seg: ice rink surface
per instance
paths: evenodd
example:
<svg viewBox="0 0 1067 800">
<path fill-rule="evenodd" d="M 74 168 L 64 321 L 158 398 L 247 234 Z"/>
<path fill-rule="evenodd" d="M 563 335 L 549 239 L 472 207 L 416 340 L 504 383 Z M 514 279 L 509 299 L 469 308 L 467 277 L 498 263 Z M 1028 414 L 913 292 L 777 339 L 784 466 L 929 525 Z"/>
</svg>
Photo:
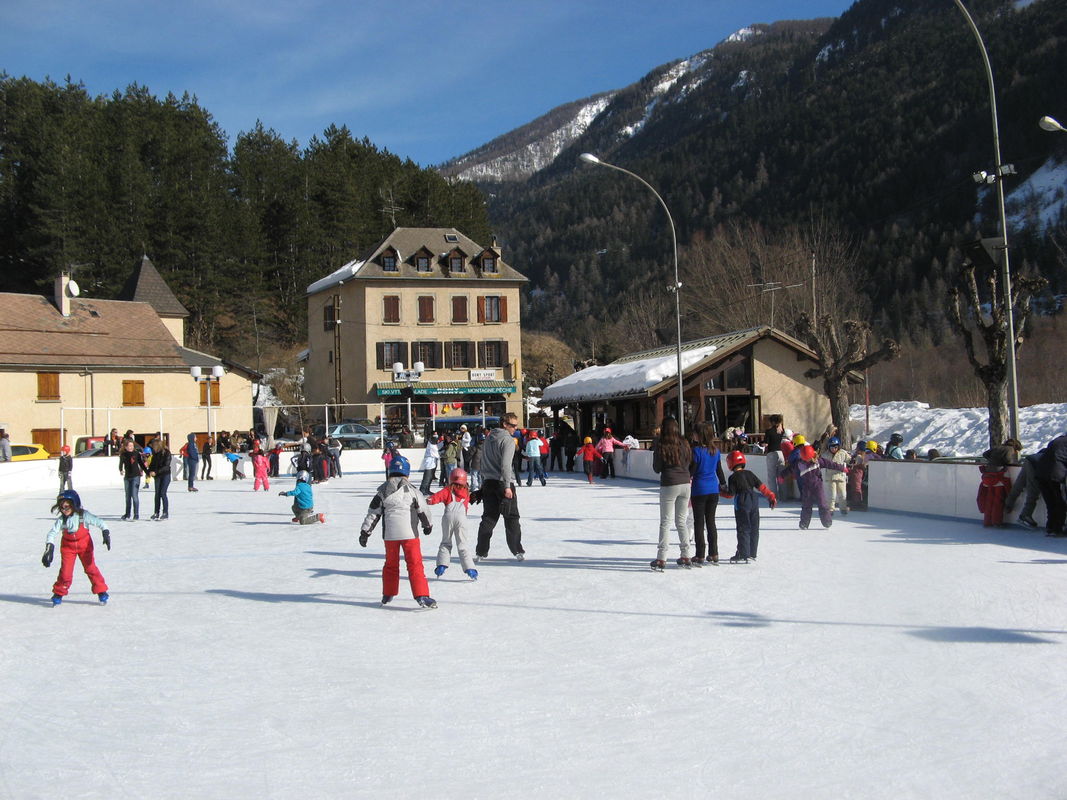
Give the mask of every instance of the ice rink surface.
<svg viewBox="0 0 1067 800">
<path fill-rule="evenodd" d="M 799 531 L 797 503 L 764 510 L 758 563 L 651 573 L 658 523 L 658 486 L 624 479 L 588 486 L 578 475 L 550 475 L 548 486 L 520 489 L 525 563 L 509 557 L 500 525 L 477 583 L 463 577 L 456 557 L 442 580 L 431 577 L 442 507 L 434 507 L 435 532 L 421 544 L 438 610 L 417 612 L 402 569 L 400 597 L 381 608 L 381 531 L 361 550 L 357 530 L 380 476 L 362 473 L 314 487 L 326 525 L 291 525 L 287 478 L 256 495 L 249 481 L 201 481 L 198 494 L 173 484 L 169 521 L 149 522 L 151 496 L 142 492 L 142 521 L 121 523 L 122 486 L 86 491 L 83 505 L 111 522 L 113 550 L 97 547 L 97 561 L 110 586 L 111 603 L 99 606 L 79 565 L 67 602 L 53 609 L 49 600 L 57 569 L 40 566 L 53 496 L 42 489 L 0 498 L 0 631 L 0 798 L 634 798 L 1060 798 L 1067 797 L 1065 651 L 1067 640 L 1067 541 L 1021 529 L 983 529 L 980 524 L 874 512 L 838 517 L 830 530 Z M 735 533 L 729 500 L 718 511 L 720 557 L 734 554 Z M 469 529 L 472 546 L 481 507 L 473 507 Z"/>
</svg>

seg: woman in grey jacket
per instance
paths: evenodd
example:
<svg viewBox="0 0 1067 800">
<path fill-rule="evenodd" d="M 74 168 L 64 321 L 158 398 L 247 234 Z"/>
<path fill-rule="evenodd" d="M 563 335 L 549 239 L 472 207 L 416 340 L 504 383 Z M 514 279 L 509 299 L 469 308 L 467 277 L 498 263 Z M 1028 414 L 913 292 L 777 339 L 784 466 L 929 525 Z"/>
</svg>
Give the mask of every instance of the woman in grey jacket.
<svg viewBox="0 0 1067 800">
<path fill-rule="evenodd" d="M 656 559 L 651 562 L 651 568 L 655 571 L 664 571 L 669 544 L 669 529 L 672 513 L 679 539 L 682 556 L 676 561 L 682 568 L 691 568 L 688 528 L 686 522 L 691 490 L 691 478 L 692 454 L 690 445 L 682 438 L 677 420 L 667 419 L 663 421 L 661 437 L 653 456 L 653 470 L 660 475 L 660 513 L 659 540 Z"/>
</svg>

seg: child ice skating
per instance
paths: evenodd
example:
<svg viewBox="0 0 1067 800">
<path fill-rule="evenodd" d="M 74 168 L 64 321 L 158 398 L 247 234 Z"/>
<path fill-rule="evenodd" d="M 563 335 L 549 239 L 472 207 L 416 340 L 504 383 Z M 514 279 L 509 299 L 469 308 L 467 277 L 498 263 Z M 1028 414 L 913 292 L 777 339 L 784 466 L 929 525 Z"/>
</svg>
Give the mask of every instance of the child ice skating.
<svg viewBox="0 0 1067 800">
<path fill-rule="evenodd" d="M 584 473 L 587 477 L 587 483 L 593 483 L 596 464 L 600 459 L 600 455 L 593 444 L 591 437 L 584 437 L 582 446 L 577 450 L 577 454 L 582 460 Z"/>
<path fill-rule="evenodd" d="M 846 473 L 848 469 L 843 465 L 820 456 L 812 445 L 805 444 L 799 448 L 799 456 L 796 466 L 796 483 L 800 490 L 801 512 L 799 527 L 803 530 L 808 529 L 812 517 L 813 507 L 818 506 L 820 519 L 824 528 L 829 528 L 832 523 L 832 516 L 825 496 L 822 472 L 823 469 Z"/>
<path fill-rule="evenodd" d="M 830 487 L 830 503 L 829 508 L 831 512 L 840 510 L 843 515 L 847 515 L 849 511 L 847 495 L 847 473 L 839 470 L 828 470 L 824 478 L 829 477 Z M 832 436 L 827 443 L 827 450 L 829 454 L 829 460 L 846 468 L 848 467 L 850 460 L 849 454 L 842 449 L 840 439 L 836 436 Z"/>
<path fill-rule="evenodd" d="M 728 560 L 732 563 L 746 563 L 757 558 L 760 522 L 759 505 L 759 495 L 766 497 L 771 509 L 776 508 L 777 500 L 775 493 L 766 487 L 756 474 L 746 469 L 746 457 L 739 451 L 732 451 L 727 458 L 727 465 L 731 472 L 726 491 L 722 492 L 722 497 L 734 500 L 734 510 L 737 535 L 737 552 Z"/>
<path fill-rule="evenodd" d="M 225 453 L 225 458 L 231 463 L 232 471 L 231 480 L 245 479 L 244 473 L 240 470 L 241 455 L 235 452 L 229 451 Z"/>
<path fill-rule="evenodd" d="M 325 523 L 324 514 L 314 512 L 314 505 L 313 492 L 310 482 L 310 475 L 306 470 L 301 470 L 296 474 L 297 483 L 293 490 L 280 492 L 278 496 L 293 496 L 294 500 L 292 507 L 293 517 L 291 521 L 303 525 L 319 523 Z"/>
<path fill-rule="evenodd" d="M 73 489 L 71 474 L 73 466 L 73 461 L 69 445 L 63 445 L 61 449 L 62 454 L 58 461 L 59 489 L 60 493 L 66 489 Z"/>
<path fill-rule="evenodd" d="M 270 466 L 269 459 L 262 451 L 254 451 L 250 457 L 254 476 L 254 485 L 253 490 L 255 491 L 262 487 L 264 491 L 268 491 L 270 487 L 269 479 L 268 475 Z"/>
<path fill-rule="evenodd" d="M 458 468 L 453 470 L 449 478 L 449 485 L 427 498 L 427 503 L 431 505 L 445 502 L 445 510 L 442 522 L 442 539 L 437 556 L 435 575 L 440 578 L 447 569 L 451 555 L 453 539 L 456 543 L 462 569 L 470 580 L 476 580 L 478 576 L 467 542 L 467 516 L 469 508 L 470 498 L 467 472 Z"/>
<path fill-rule="evenodd" d="M 45 568 L 51 567 L 54 556 L 54 543 L 57 536 L 63 534 L 60 546 L 61 564 L 58 576 L 53 588 L 52 602 L 55 607 L 61 604 L 71 585 L 75 561 L 80 558 L 85 572 L 91 583 L 91 589 L 101 604 L 107 604 L 109 597 L 107 584 L 94 559 L 94 546 L 89 530 L 90 525 L 101 531 L 103 544 L 110 550 L 111 546 L 110 533 L 104 521 L 82 508 L 79 494 L 73 490 L 66 490 L 60 494 L 52 509 L 53 513 L 58 510 L 60 514 L 47 536 L 42 562 Z"/>
<path fill-rule="evenodd" d="M 382 519 L 382 534 L 385 545 L 386 559 L 382 574 L 383 588 L 382 605 L 387 605 L 399 592 L 399 560 L 402 548 L 412 593 L 421 608 L 436 608 L 437 604 L 429 594 L 428 584 L 424 573 L 418 529 L 421 524 L 423 534 L 429 536 L 432 531 L 432 525 L 422 495 L 409 482 L 410 464 L 404 456 L 391 460 L 389 477 L 378 489 L 371 503 L 359 535 L 360 546 L 366 547 L 371 533 L 378 521 Z"/>
</svg>

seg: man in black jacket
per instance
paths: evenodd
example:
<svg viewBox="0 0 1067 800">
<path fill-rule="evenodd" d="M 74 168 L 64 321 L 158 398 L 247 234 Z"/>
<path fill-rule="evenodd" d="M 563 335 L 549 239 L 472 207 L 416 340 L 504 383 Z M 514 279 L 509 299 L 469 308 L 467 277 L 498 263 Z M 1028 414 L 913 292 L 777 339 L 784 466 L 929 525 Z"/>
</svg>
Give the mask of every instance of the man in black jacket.
<svg viewBox="0 0 1067 800">
<path fill-rule="evenodd" d="M 1046 535 L 1056 537 L 1067 536 L 1064 530 L 1064 523 L 1067 518 L 1067 504 L 1064 500 L 1063 489 L 1064 480 L 1067 475 L 1067 433 L 1050 441 L 1037 463 L 1035 473 L 1047 510 Z"/>
</svg>

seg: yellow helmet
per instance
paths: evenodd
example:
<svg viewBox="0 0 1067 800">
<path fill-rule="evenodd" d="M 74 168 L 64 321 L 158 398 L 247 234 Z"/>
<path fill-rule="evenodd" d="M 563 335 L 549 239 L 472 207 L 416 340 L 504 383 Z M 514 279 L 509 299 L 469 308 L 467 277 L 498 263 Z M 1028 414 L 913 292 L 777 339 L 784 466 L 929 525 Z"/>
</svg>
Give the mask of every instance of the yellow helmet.
<svg viewBox="0 0 1067 800">
<path fill-rule="evenodd" d="M 802 446 L 807 444 L 806 438 L 801 434 L 795 434 L 792 439 L 792 443 L 796 446 Z"/>
<path fill-rule="evenodd" d="M 868 451 L 873 452 L 877 452 L 878 448 L 878 443 L 874 440 L 869 440 L 867 443 L 867 447 Z"/>
<path fill-rule="evenodd" d="M 591 437 L 586 436 L 588 437 L 584 437 L 583 443 L 585 444 L 589 444 L 593 443 Z"/>
</svg>

